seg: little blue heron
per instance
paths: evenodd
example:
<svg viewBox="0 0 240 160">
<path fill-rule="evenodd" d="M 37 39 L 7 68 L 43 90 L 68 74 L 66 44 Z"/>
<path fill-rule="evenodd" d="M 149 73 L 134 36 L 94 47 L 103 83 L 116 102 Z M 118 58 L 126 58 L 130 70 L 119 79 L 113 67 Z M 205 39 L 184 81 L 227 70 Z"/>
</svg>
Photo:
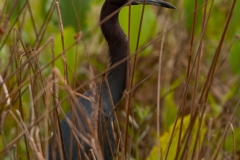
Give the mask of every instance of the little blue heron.
<svg viewBox="0 0 240 160">
<path fill-rule="evenodd" d="M 60 124 L 62 140 L 63 145 L 57 145 L 56 131 L 51 140 L 49 147 L 49 159 L 70 159 L 87 159 L 91 150 L 91 155 L 99 155 L 104 159 L 109 160 L 113 159 L 115 150 L 115 140 L 112 125 L 108 122 L 113 122 L 112 112 L 114 111 L 114 106 L 120 101 L 126 86 L 127 61 L 125 61 L 108 72 L 107 79 L 102 85 L 98 85 L 95 89 L 91 89 L 84 93 L 84 96 L 94 99 L 91 102 L 84 98 L 79 98 L 75 109 L 67 113 L 66 117 L 74 123 L 75 129 L 67 122 L 66 118 L 62 120 Z M 118 12 L 103 23 L 101 25 L 102 32 L 109 46 L 109 54 L 111 66 L 125 58 L 128 54 L 128 39 L 119 25 L 118 16 L 119 12 Z M 101 9 L 100 21 L 103 20 L 128 2 L 128 0 L 106 0 Z M 145 4 L 160 6 L 173 9 L 175 7 L 168 3 L 161 0 L 133 0 L 130 5 L 142 4 L 145 2 Z M 100 108 L 101 112 L 94 112 Z M 96 140 L 98 138 L 98 142 L 94 141 L 92 144 L 92 140 Z M 96 116 L 95 113 L 101 114 Z M 98 137 L 94 136 L 94 132 Z M 86 140 L 89 141 L 87 144 Z M 100 105 L 97 104 L 100 102 Z M 99 97 L 101 97 L 99 101 Z"/>
</svg>

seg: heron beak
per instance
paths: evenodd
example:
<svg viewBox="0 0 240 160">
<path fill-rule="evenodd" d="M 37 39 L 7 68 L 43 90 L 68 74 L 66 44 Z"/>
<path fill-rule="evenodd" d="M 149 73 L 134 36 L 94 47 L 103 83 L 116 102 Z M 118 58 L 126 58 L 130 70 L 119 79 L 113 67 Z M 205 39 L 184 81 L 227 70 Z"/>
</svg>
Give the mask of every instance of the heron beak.
<svg viewBox="0 0 240 160">
<path fill-rule="evenodd" d="M 159 6 L 172 9 L 176 9 L 176 7 L 171 4 L 166 2 L 162 0 L 133 0 L 132 5 L 143 4 L 145 3 L 147 5 L 152 5 Z"/>
</svg>

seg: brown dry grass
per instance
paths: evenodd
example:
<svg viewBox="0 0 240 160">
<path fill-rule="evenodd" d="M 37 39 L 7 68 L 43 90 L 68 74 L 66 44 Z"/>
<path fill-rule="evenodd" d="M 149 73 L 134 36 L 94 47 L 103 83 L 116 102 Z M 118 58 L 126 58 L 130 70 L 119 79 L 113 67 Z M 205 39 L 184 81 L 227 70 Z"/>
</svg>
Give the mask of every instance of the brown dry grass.
<svg viewBox="0 0 240 160">
<path fill-rule="evenodd" d="M 119 153 L 116 159 L 128 159 L 132 157 L 138 159 L 146 159 L 154 145 L 159 145 L 159 155 L 164 159 L 168 159 L 168 152 L 172 145 L 172 138 L 177 135 L 178 139 L 175 159 L 203 159 L 228 159 L 239 159 L 239 145 L 235 140 L 239 137 L 235 132 L 239 127 L 238 120 L 239 116 L 237 112 L 240 102 L 237 92 L 239 77 L 233 74 L 227 60 L 232 44 L 231 39 L 240 40 L 235 32 L 235 39 L 227 34 L 234 22 L 230 21 L 236 0 L 221 2 L 229 4 L 224 9 L 226 14 L 223 24 L 214 27 L 221 27 L 221 33 L 219 38 L 209 39 L 209 28 L 216 17 L 211 18 L 212 10 L 218 7 L 215 1 L 206 1 L 202 4 L 192 6 L 192 12 L 188 15 L 183 14 L 182 1 L 172 3 L 179 9 L 175 11 L 170 11 L 154 8 L 158 17 L 158 22 L 162 27 L 157 34 L 144 45 L 136 47 L 136 51 L 129 56 L 132 60 L 132 71 L 124 97 L 118 106 L 115 117 L 116 121 L 115 126 L 116 140 L 119 144 Z M 76 97 L 85 91 L 99 83 L 109 69 L 104 69 L 107 63 L 106 56 L 106 46 L 99 34 L 92 34 L 99 31 L 99 23 L 87 32 L 83 33 L 80 29 L 76 34 L 74 42 L 67 47 L 64 43 L 64 28 L 61 29 L 62 46 L 62 53 L 55 53 L 55 39 L 49 33 L 52 14 L 57 11 L 56 4 L 52 2 L 43 21 L 39 22 L 35 15 L 32 2 L 27 1 L 20 7 L 18 0 L 14 1 L 10 4 L 7 0 L 0 3 L 2 11 L 0 15 L 0 52 L 4 53 L 4 57 L 0 59 L 0 87 L 1 139 L 0 157 L 12 159 L 44 159 L 47 155 L 47 148 L 52 131 L 57 128 L 59 122 L 64 116 L 65 111 L 73 107 L 76 102 Z M 157 143 L 162 134 L 168 130 L 165 120 L 168 115 L 166 111 L 169 103 L 165 98 L 173 94 L 171 101 L 177 106 L 176 119 L 163 155 L 160 154 L 162 144 Z M 32 22 L 31 31 L 35 37 L 28 45 L 24 36 L 28 29 L 25 24 L 27 20 Z M 65 59 L 72 47 L 75 51 L 74 71 L 71 69 Z M 190 114 L 191 118 L 185 132 L 182 130 L 184 116 Z M 57 69 L 55 63 L 57 59 L 62 59 L 64 68 L 63 74 Z M 233 138 L 230 149 L 224 146 L 227 135 Z M 201 129 L 205 125 L 207 129 L 204 140 L 201 142 Z M 180 119 L 180 128 L 178 134 L 174 135 L 177 119 Z M 196 136 L 192 137 L 193 127 L 198 119 Z M 192 26 L 190 32 L 186 27 L 185 22 L 192 20 Z M 15 21 L 11 19 L 15 8 L 19 9 Z M 150 53 L 146 56 L 142 55 L 143 49 L 148 49 Z M 138 115 L 138 110 L 146 112 L 143 118 Z M 100 69 L 94 64 L 93 59 L 97 59 Z M 222 110 L 216 114 L 215 108 Z M 97 45 L 101 46 L 99 48 L 89 47 Z M 72 75 L 73 82 L 68 81 Z M 197 18 L 202 22 L 197 24 Z M 196 28 L 201 29 L 200 31 L 193 30 Z M 82 48 L 83 55 L 78 48 Z M 193 146 L 191 151 L 188 146 Z M 82 65 L 78 65 L 79 60 Z M 61 16 L 59 20 L 61 25 Z"/>
</svg>

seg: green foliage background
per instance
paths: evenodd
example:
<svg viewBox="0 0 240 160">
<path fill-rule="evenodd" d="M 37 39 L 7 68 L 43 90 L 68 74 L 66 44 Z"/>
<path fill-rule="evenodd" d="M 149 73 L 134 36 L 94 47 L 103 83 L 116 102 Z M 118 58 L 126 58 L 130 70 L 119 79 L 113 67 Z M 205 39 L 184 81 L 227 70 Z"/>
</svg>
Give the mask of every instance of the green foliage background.
<svg viewBox="0 0 240 160">
<path fill-rule="evenodd" d="M 157 73 L 141 85 L 134 93 L 134 119 L 138 125 L 129 129 L 129 134 L 132 139 L 135 156 L 136 159 L 156 159 L 156 142 L 159 141 L 165 148 L 171 132 L 173 124 L 176 118 L 181 97 L 183 83 L 186 75 L 186 68 L 185 64 L 188 57 L 188 50 L 183 48 L 188 48 L 192 26 L 194 5 L 195 1 L 191 0 L 171 0 L 170 3 L 176 5 L 177 9 L 173 10 L 160 9 L 156 7 L 146 6 L 143 21 L 139 43 L 140 48 L 144 46 L 152 39 L 163 32 L 164 28 L 168 29 L 174 24 L 181 22 L 172 29 L 167 31 L 167 38 L 164 46 L 163 65 L 163 84 L 160 92 L 163 96 L 168 90 L 175 90 L 164 97 L 163 105 L 164 107 L 161 113 L 162 122 L 160 140 L 157 140 L 156 125 L 156 115 L 152 108 L 156 108 L 156 99 Z M 82 82 L 88 80 L 91 75 L 89 68 L 89 61 L 93 68 L 93 72 L 97 74 L 105 70 L 108 65 L 107 52 L 108 54 L 107 45 L 102 36 L 99 28 L 92 30 L 98 23 L 100 10 L 103 0 L 59 0 L 64 30 L 64 42 L 66 48 L 75 42 L 74 37 L 79 34 L 86 35 L 83 41 L 76 47 L 66 51 L 68 68 L 70 73 L 68 78 L 73 89 L 77 87 L 74 83 L 77 79 Z M 227 64 L 219 77 L 223 79 L 221 84 L 226 84 L 227 89 L 222 93 L 218 90 L 209 94 L 208 101 L 209 109 L 206 114 L 204 121 L 208 121 L 211 116 L 216 120 L 216 128 L 223 124 L 218 118 L 225 114 L 224 109 L 231 107 L 236 105 L 236 97 L 240 95 L 239 81 L 240 69 L 240 24 L 239 15 L 240 1 L 237 1 L 224 43 L 223 51 L 225 54 L 219 61 Z M 226 0 L 215 0 L 212 11 L 204 38 L 204 48 L 202 60 L 204 67 L 208 68 L 210 65 L 224 26 L 232 1 Z M 158 64 L 158 52 L 160 48 L 160 40 L 138 53 L 138 60 L 134 82 L 137 84 L 155 69 Z M 30 15 L 26 13 L 23 27 L 18 19 L 19 14 L 26 1 L 20 0 L 14 10 L 9 22 L 9 26 L 15 22 L 15 28 L 22 29 L 21 36 L 24 44 L 34 47 L 34 41 L 36 37 Z M 54 51 L 56 57 L 63 51 L 57 13 L 56 9 L 47 26 L 41 45 L 51 37 L 54 39 Z M 51 0 L 36 0 L 30 2 L 35 23 L 36 30 L 40 30 L 52 3 Z M 142 9 L 142 6 L 132 6 L 130 34 L 130 49 L 131 53 L 135 53 Z M 11 59 L 8 57 L 11 52 L 11 47 L 13 40 L 13 34 L 11 34 L 4 44 L 4 36 L 0 43 L 0 73 L 2 76 Z M 17 135 L 16 128 L 12 127 L 17 124 L 9 117 L 6 126 L 5 124 L 4 130 L 8 143 Z M 194 52 L 196 51 L 201 33 L 201 28 L 203 9 L 199 9 L 197 13 Z M 120 14 L 120 24 L 128 36 L 128 12 L 129 8 L 125 7 Z M 44 53 L 40 55 L 39 60 L 41 67 L 51 61 L 51 47 L 49 46 L 44 49 Z M 24 114 L 26 122 L 30 121 L 29 112 L 29 93 L 23 94 Z M 229 133 L 224 143 L 226 151 L 232 151 L 232 139 Z M 179 61 L 182 60 L 180 66 L 169 67 L 170 62 L 174 63 L 170 55 L 175 55 Z M 63 74 L 64 73 L 62 59 L 55 60 L 56 67 Z M 240 140 L 239 125 L 235 125 L 235 139 L 237 143 Z M 120 122 L 123 116 L 124 108 L 119 109 L 120 125 L 124 129 L 124 121 Z M 69 110 L 69 102 L 63 102 L 62 107 L 65 111 Z M 207 126 L 203 122 L 202 126 L 201 135 L 203 138 Z M 44 75 L 47 77 L 51 71 L 50 67 L 43 71 Z M 199 82 L 201 86 L 205 80 L 205 76 L 199 76 Z M 66 96 L 64 91 L 59 90 L 59 98 Z M 184 125 L 190 123 L 188 114 L 184 120 Z M 10 10 L 10 4 L 15 2 L 11 0 L 6 9 L 7 14 Z M 180 71 L 170 78 L 170 72 L 174 72 L 174 70 Z M 1 136 L 0 141 L 0 151 L 4 148 Z M 20 140 L 20 148 L 24 149 L 24 141 Z M 202 6 L 205 0 L 199 0 L 198 6 Z M 1 111 L 5 110 L 7 106 L 1 105 Z M 236 119 L 240 117 L 240 112 L 238 108 Z M 3 8 L 4 1 L 0 1 L 0 8 Z M 216 129 L 214 133 L 218 135 L 222 133 Z M 148 144 L 146 149 L 141 148 L 144 144 Z M 240 151 L 240 146 L 236 143 L 238 151 Z M 18 108 L 18 103 L 16 103 L 13 108 Z M 226 83 L 233 80 L 236 83 Z M 45 105 L 39 101 L 39 106 Z M 0 21 L 0 25 L 3 26 L 3 21 Z M 182 47 L 182 42 L 186 43 Z M 171 54 L 174 50 L 176 54 Z M 176 145 L 174 140 L 173 145 Z"/>
</svg>

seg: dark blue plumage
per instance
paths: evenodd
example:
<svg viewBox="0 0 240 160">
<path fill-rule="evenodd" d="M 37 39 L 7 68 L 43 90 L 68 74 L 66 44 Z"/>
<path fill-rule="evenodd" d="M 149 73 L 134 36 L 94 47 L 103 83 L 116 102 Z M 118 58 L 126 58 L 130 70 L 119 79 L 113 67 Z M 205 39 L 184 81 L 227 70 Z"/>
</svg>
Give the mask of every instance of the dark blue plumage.
<svg viewBox="0 0 240 160">
<path fill-rule="evenodd" d="M 113 130 L 111 124 L 113 117 L 111 117 L 113 111 L 113 107 L 118 103 L 122 96 L 124 90 L 126 86 L 126 79 L 127 63 L 126 61 L 109 71 L 107 79 L 111 93 L 111 97 L 109 94 L 107 84 L 105 81 L 102 86 L 98 85 L 97 88 L 88 91 L 84 93 L 84 95 L 93 99 L 93 103 L 83 98 L 79 98 L 78 101 L 79 105 L 76 105 L 75 110 L 72 114 L 69 110 L 66 116 L 71 120 L 73 119 L 75 122 L 76 129 L 85 137 L 89 140 L 94 133 L 98 133 L 97 136 L 100 142 L 98 143 L 100 146 L 96 146 L 99 153 L 102 153 L 103 158 L 107 160 L 113 159 L 114 153 L 116 147 L 115 143 Z M 115 64 L 125 58 L 128 54 L 128 40 L 121 28 L 118 21 L 118 12 L 101 25 L 102 32 L 108 43 L 109 47 L 109 53 L 111 66 Z M 72 134 L 72 130 L 67 123 L 66 119 L 61 120 L 61 126 L 62 136 L 66 158 L 67 159 L 86 159 L 85 156 L 89 154 L 89 151 L 92 147 L 86 144 L 79 135 L 78 140 L 81 143 L 82 147 L 78 146 L 75 138 Z M 106 0 L 102 8 L 101 13 L 100 20 L 104 19 L 116 10 L 123 6 L 129 0 Z M 56 159 L 60 159 L 59 151 L 62 150 L 57 147 L 56 140 L 56 132 L 51 139 L 49 147 L 49 159 L 53 159 L 54 156 Z M 169 8 L 174 8 L 173 6 L 167 3 L 160 0 L 146 0 L 146 4 L 149 4 L 161 6 Z M 136 0 L 131 4 L 138 4 L 143 3 L 143 0 Z M 102 111 L 98 112 L 99 103 L 98 97 L 101 97 L 100 104 Z M 100 113 L 100 122 L 98 125 L 98 115 L 95 113 Z M 70 146 L 70 141 L 72 141 L 72 146 Z M 111 99 L 113 102 L 114 106 L 112 106 Z"/>
</svg>

